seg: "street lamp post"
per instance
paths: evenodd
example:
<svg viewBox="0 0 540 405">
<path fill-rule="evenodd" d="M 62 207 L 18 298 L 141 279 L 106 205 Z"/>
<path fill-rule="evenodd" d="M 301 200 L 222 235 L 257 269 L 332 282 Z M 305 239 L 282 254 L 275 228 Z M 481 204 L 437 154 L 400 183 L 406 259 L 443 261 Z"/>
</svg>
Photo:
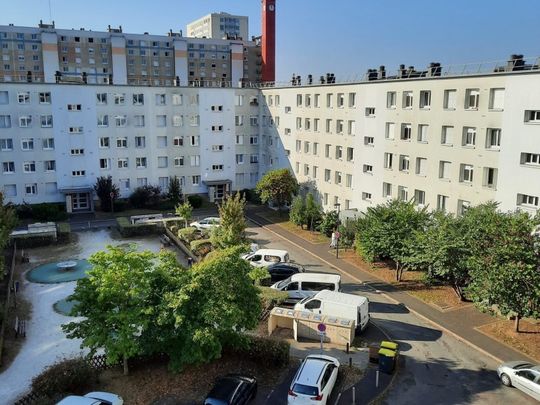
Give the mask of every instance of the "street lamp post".
<svg viewBox="0 0 540 405">
<path fill-rule="evenodd" d="M 336 234 L 336 259 L 340 258 L 339 257 L 339 238 L 340 240 L 339 225 L 340 221 L 339 218 L 340 208 L 340 204 L 335 202 L 334 207 L 337 212 L 337 218 L 335 236 Z"/>
</svg>

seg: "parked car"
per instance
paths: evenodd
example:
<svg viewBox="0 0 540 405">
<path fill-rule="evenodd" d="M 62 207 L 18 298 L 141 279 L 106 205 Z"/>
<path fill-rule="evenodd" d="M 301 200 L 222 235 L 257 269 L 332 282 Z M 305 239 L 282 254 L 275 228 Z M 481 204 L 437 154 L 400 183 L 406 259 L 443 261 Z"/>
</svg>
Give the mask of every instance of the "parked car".
<svg viewBox="0 0 540 405">
<path fill-rule="evenodd" d="M 240 257 L 246 260 L 252 265 L 256 267 L 262 267 L 272 265 L 278 263 L 289 263 L 289 256 L 288 252 L 284 250 L 272 249 L 259 249 L 257 251 L 245 254 Z"/>
<path fill-rule="evenodd" d="M 324 290 L 337 291 L 341 291 L 341 277 L 339 274 L 321 273 L 306 273 L 308 272 L 294 274 L 288 278 L 272 285 L 271 288 L 287 292 L 290 300 L 300 300 L 314 295 L 318 292 Z"/>
<path fill-rule="evenodd" d="M 292 381 L 288 394 L 288 405 L 313 404 L 323 405 L 327 404 L 336 381 L 340 364 L 338 360 L 330 356 L 322 355 L 308 355 L 302 363 Z"/>
<path fill-rule="evenodd" d="M 201 220 L 197 221 L 191 223 L 190 226 L 193 227 L 197 228 L 199 230 L 211 229 L 214 227 L 218 227 L 220 224 L 220 218 L 218 217 L 208 217 Z"/>
<path fill-rule="evenodd" d="M 212 389 L 204 401 L 204 405 L 241 405 L 246 404 L 255 398 L 257 390 L 257 382 L 255 378 L 236 374 L 231 374 L 220 378 L 216 381 Z"/>
<path fill-rule="evenodd" d="M 261 284 L 264 286 L 270 286 L 295 274 L 306 272 L 303 266 L 299 264 L 288 262 L 290 263 L 279 263 L 273 264 L 267 267 L 267 269 L 271 277 L 263 280 Z"/>
<path fill-rule="evenodd" d="M 511 386 L 519 389 L 539 401 L 540 401 L 540 365 L 536 365 L 523 361 L 514 361 L 501 364 L 497 369 L 497 373 L 503 385 L 510 387 Z"/>
<path fill-rule="evenodd" d="M 57 405 L 123 405 L 124 402 L 121 396 L 115 394 L 104 392 L 91 392 L 83 396 L 69 396 L 61 400 Z"/>
</svg>

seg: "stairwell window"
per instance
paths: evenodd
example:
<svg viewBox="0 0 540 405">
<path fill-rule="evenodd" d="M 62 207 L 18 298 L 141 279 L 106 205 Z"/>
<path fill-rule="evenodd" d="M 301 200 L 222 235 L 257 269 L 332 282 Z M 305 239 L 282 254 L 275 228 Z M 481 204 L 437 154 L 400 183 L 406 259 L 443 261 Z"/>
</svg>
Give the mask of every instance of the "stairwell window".
<svg viewBox="0 0 540 405">
<path fill-rule="evenodd" d="M 375 117 L 375 107 L 366 107 L 365 110 L 365 116 L 368 117 Z"/>
<path fill-rule="evenodd" d="M 539 206 L 539 197 L 537 196 L 522 194 L 518 194 L 517 205 L 520 206 L 530 207 L 535 208 Z"/>
<path fill-rule="evenodd" d="M 466 91 L 465 104 L 465 109 L 468 110 L 477 110 L 479 106 L 479 89 L 467 89 Z"/>
<path fill-rule="evenodd" d="M 540 123 L 540 110 L 526 110 L 525 113 L 525 120 L 523 120 L 527 123 Z"/>
</svg>

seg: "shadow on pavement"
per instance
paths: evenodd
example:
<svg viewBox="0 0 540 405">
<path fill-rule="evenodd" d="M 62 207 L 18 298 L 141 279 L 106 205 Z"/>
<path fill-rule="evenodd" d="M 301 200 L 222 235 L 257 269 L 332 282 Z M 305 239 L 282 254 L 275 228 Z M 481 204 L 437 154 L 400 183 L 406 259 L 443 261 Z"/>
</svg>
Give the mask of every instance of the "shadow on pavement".
<svg viewBox="0 0 540 405">
<path fill-rule="evenodd" d="M 393 320 L 383 319 L 377 319 L 376 323 L 384 329 L 391 332 L 391 336 L 393 340 L 420 341 L 437 341 L 442 335 L 442 331 L 435 329 Z"/>
<path fill-rule="evenodd" d="M 369 304 L 369 309 L 370 313 L 388 313 L 403 314 L 407 314 L 410 312 L 406 306 L 402 304 L 396 304 L 371 301 Z"/>
</svg>

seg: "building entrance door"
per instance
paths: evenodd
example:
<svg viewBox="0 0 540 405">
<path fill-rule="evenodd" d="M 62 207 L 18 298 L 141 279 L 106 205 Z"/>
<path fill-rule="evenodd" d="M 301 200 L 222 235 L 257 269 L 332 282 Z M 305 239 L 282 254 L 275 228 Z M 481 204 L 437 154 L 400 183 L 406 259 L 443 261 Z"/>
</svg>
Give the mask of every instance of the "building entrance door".
<svg viewBox="0 0 540 405">
<path fill-rule="evenodd" d="M 73 193 L 72 195 L 71 193 L 72 209 L 74 211 L 88 211 L 90 208 L 89 198 L 89 194 L 87 193 Z"/>
</svg>

